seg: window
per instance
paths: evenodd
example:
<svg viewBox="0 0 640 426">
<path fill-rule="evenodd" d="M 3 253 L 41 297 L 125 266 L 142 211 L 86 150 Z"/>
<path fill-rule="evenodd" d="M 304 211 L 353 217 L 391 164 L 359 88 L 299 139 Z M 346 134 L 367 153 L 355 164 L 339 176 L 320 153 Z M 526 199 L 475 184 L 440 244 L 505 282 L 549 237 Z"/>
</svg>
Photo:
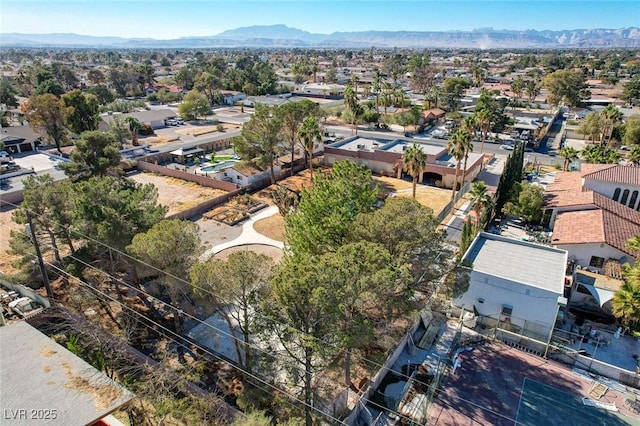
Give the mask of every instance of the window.
<svg viewBox="0 0 640 426">
<path fill-rule="evenodd" d="M 630 201 L 628 206 L 631 208 L 634 208 L 638 197 L 638 191 L 636 190 L 634 191 L 633 191 L 631 196 Z"/>
<path fill-rule="evenodd" d="M 620 188 L 616 188 L 613 195 L 613 200 L 617 202 L 618 201 L 620 196 L 621 190 Z"/>
<path fill-rule="evenodd" d="M 627 189 L 625 189 L 622 194 L 622 197 L 620 201 L 621 204 L 626 205 L 629 195 L 629 190 Z"/>
<path fill-rule="evenodd" d="M 505 304 L 502 306 L 501 314 L 507 316 L 512 316 L 513 306 Z"/>
<path fill-rule="evenodd" d="M 606 259 L 600 257 L 594 256 L 592 256 L 589 264 L 590 266 L 598 268 L 602 268 L 604 264 L 604 260 Z"/>
</svg>

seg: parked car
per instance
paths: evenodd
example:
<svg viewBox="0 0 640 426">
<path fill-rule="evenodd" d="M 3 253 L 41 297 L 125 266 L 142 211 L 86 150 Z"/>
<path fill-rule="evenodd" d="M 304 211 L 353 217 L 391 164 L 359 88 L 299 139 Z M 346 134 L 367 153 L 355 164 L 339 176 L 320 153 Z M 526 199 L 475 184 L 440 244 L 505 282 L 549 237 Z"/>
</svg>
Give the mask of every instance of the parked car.
<svg viewBox="0 0 640 426">
<path fill-rule="evenodd" d="M 175 121 L 177 125 L 182 125 L 184 124 L 184 120 L 181 118 L 177 118 L 173 120 Z"/>
<path fill-rule="evenodd" d="M 174 119 L 170 119 L 166 120 L 166 125 L 173 126 L 177 126 L 178 124 L 176 120 Z"/>
<path fill-rule="evenodd" d="M 511 145 L 506 144 L 502 144 L 499 149 L 508 150 L 510 151 L 514 149 L 515 148 Z"/>
<path fill-rule="evenodd" d="M 630 149 L 629 146 L 625 145 L 621 145 L 620 148 L 620 150 L 627 151 L 631 150 Z"/>
<path fill-rule="evenodd" d="M 515 130 L 510 133 L 510 137 L 514 139 L 519 139 L 520 137 L 520 133 L 516 130 Z"/>
<path fill-rule="evenodd" d="M 0 151 L 0 163 L 9 163 L 13 161 L 13 159 L 9 154 L 8 152 L 4 151 Z"/>
</svg>

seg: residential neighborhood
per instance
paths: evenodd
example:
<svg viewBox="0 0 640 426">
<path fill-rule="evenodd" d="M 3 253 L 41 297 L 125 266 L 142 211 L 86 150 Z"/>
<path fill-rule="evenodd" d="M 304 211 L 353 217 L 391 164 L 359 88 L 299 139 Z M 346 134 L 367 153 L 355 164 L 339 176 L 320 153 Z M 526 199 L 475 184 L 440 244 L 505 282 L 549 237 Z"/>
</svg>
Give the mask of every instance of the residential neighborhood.
<svg viewBox="0 0 640 426">
<path fill-rule="evenodd" d="M 135 48 L 116 38 L 85 46 L 82 36 L 38 45 L 34 34 L 0 35 L 0 402 L 3 425 L 253 425 L 257 424 L 458 425 L 640 424 L 640 230 L 640 50 L 624 31 L 585 36 L 581 43 L 562 48 L 522 47 L 523 39 L 504 31 L 502 44 L 471 48 L 384 44 L 384 30 L 373 39 L 354 31 L 348 44 L 279 25 L 229 30 L 214 49 L 197 37 L 176 48 L 169 39 L 139 39 Z M 418 31 L 402 33 L 416 43 L 428 36 Z M 455 44 L 471 38 L 474 31 L 460 31 Z"/>
</svg>

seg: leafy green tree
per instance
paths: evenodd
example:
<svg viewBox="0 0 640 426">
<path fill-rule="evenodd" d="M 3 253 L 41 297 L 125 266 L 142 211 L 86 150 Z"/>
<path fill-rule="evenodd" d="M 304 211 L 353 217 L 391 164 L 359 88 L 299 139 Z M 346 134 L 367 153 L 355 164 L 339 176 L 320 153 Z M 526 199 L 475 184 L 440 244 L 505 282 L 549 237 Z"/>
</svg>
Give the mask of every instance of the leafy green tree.
<svg viewBox="0 0 640 426">
<path fill-rule="evenodd" d="M 125 118 L 121 115 L 113 115 L 111 121 L 109 124 L 108 132 L 115 140 L 119 145 L 120 149 L 127 141 L 131 135 L 131 132 L 129 124 Z M 133 118 L 132 116 L 127 118 Z"/>
<path fill-rule="evenodd" d="M 136 234 L 145 232 L 165 216 L 166 207 L 157 205 L 157 188 L 151 184 L 142 185 L 127 179 L 122 179 L 110 176 L 94 177 L 74 184 L 74 191 L 76 195 L 75 208 L 74 229 L 78 230 L 82 235 L 87 235 L 121 251 L 128 245 Z M 96 252 L 104 254 L 104 248 L 95 246 Z"/>
<path fill-rule="evenodd" d="M 350 119 L 352 126 L 352 131 L 356 136 L 358 131 L 357 126 L 358 119 L 362 114 L 364 112 L 361 106 L 359 105 L 356 90 L 351 85 L 347 85 L 344 92 L 344 100 L 351 114 Z"/>
<path fill-rule="evenodd" d="M 632 146 L 627 158 L 628 161 L 636 166 L 640 166 L 640 145 L 635 145 L 633 146 Z"/>
<path fill-rule="evenodd" d="M 351 373 L 352 351 L 362 348 L 374 341 L 374 319 L 369 312 L 373 305 L 384 313 L 392 308 L 394 299 L 398 299 L 398 294 L 402 294 L 406 304 L 412 294 L 408 289 L 411 282 L 410 276 L 404 268 L 394 268 L 390 254 L 379 244 L 363 241 L 342 245 L 336 253 L 325 253 L 319 261 L 328 277 L 328 288 L 330 296 L 337 308 L 336 317 L 337 328 L 336 333 L 339 344 L 345 351 L 345 385 L 351 386 Z"/>
<path fill-rule="evenodd" d="M 407 149 L 402 156 L 403 170 L 408 173 L 412 178 L 412 196 L 415 200 L 416 194 L 416 187 L 419 176 L 423 173 L 426 166 L 427 155 L 417 143 L 415 143 Z"/>
<path fill-rule="evenodd" d="M 75 141 L 73 150 L 70 155 L 71 162 L 62 164 L 61 167 L 67 175 L 76 178 L 87 178 L 93 176 L 103 176 L 109 172 L 116 172 L 121 159 L 118 143 L 111 134 L 98 131 L 90 131 L 82 134 L 81 138 Z"/>
<path fill-rule="evenodd" d="M 629 81 L 625 84 L 623 89 L 622 98 L 627 100 L 630 104 L 635 100 L 640 99 L 640 76 L 636 76 Z"/>
<path fill-rule="evenodd" d="M 3 104 L 10 108 L 18 107 L 18 102 L 14 88 L 12 84 L 5 78 L 0 78 L 0 104 Z"/>
<path fill-rule="evenodd" d="M 513 195 L 512 199 L 505 205 L 504 209 L 507 214 L 522 217 L 531 223 L 539 223 L 542 219 L 544 199 L 544 190 L 539 186 L 527 183 L 519 184 L 519 185 Z"/>
<path fill-rule="evenodd" d="M 586 140 L 587 136 L 593 141 L 599 140 L 602 135 L 605 124 L 603 118 L 599 113 L 595 112 L 591 112 L 586 116 L 584 121 L 579 125 L 577 132 L 584 135 Z"/>
<path fill-rule="evenodd" d="M 293 165 L 295 157 L 295 150 L 299 147 L 300 141 L 300 131 L 305 118 L 312 116 L 317 117 L 320 113 L 318 104 L 306 99 L 299 102 L 292 102 L 283 104 L 274 111 L 279 115 L 282 126 L 282 134 L 285 143 L 291 154 L 291 173 L 293 176 Z"/>
<path fill-rule="evenodd" d="M 260 306 L 261 317 L 267 319 L 264 324 L 265 331 L 275 336 L 284 349 L 283 358 L 295 362 L 304 372 L 299 380 L 303 383 L 305 408 L 305 426 L 313 426 L 311 408 L 313 404 L 313 380 L 316 372 L 335 351 L 326 341 L 332 341 L 336 335 L 336 319 L 339 312 L 338 305 L 333 297 L 331 283 L 332 277 L 325 272 L 325 263 L 322 258 L 303 256 L 295 259 L 287 257 L 277 270 L 271 282 L 269 292 Z"/>
<path fill-rule="evenodd" d="M 629 146 L 640 145 L 640 117 L 633 116 L 629 117 L 625 125 L 625 130 L 624 135 L 622 140 L 624 144 Z"/>
<path fill-rule="evenodd" d="M 74 249 L 69 229 L 72 221 L 73 205 L 73 193 L 70 189 L 68 183 L 55 183 L 52 177 L 48 174 L 43 175 L 31 175 L 23 181 L 24 191 L 24 199 L 12 215 L 14 222 L 21 224 L 33 223 L 38 233 L 45 235 L 48 240 L 56 262 L 62 265 L 58 241 L 61 237 L 69 246 L 72 253 Z"/>
<path fill-rule="evenodd" d="M 96 86 L 92 86 L 87 89 L 86 93 L 93 95 L 97 98 L 99 105 L 106 105 L 116 100 L 114 93 L 107 86 L 103 85 L 98 85 Z"/>
<path fill-rule="evenodd" d="M 28 99 L 22 106 L 22 111 L 30 126 L 36 131 L 44 130 L 47 135 L 48 139 L 54 142 L 59 152 L 61 153 L 61 146 L 67 140 L 68 132 L 64 125 L 64 108 L 61 101 L 54 94 L 45 94 L 41 95 L 35 95 Z"/>
<path fill-rule="evenodd" d="M 311 178 L 312 182 L 314 180 L 313 173 L 313 159 L 314 149 L 316 142 L 322 142 L 320 127 L 315 116 L 309 116 L 305 118 L 299 131 L 299 136 L 301 140 L 309 166 Z"/>
<path fill-rule="evenodd" d="M 578 106 L 582 100 L 590 98 L 590 94 L 586 89 L 587 87 L 584 74 L 570 70 L 560 69 L 545 76 L 542 82 L 542 86 L 546 88 L 547 92 L 547 101 L 552 105 L 556 106 L 562 104 L 569 106 Z"/>
<path fill-rule="evenodd" d="M 200 248 L 200 240 L 198 226 L 195 222 L 172 219 L 158 222 L 146 232 L 135 235 L 131 243 L 126 249 L 128 253 L 145 263 L 150 264 L 164 272 L 161 279 L 166 288 L 172 304 L 177 310 L 180 305 L 180 296 L 189 290 L 181 277 L 188 276 L 188 271 L 194 263 Z M 182 335 L 182 321 L 180 312 L 176 311 L 173 313 L 175 330 L 178 335 Z"/>
<path fill-rule="evenodd" d="M 271 278 L 272 262 L 268 256 L 250 251 L 239 251 L 231 254 L 226 261 L 213 258 L 203 263 L 196 263 L 190 273 L 191 281 L 195 286 L 194 291 L 200 298 L 208 303 L 212 303 L 217 311 L 222 312 L 227 320 L 232 334 L 235 329 L 234 324 L 238 324 L 242 334 L 241 343 L 236 339 L 235 343 L 238 360 L 241 364 L 250 368 L 252 364 L 251 355 L 250 338 L 254 328 L 254 316 L 253 311 L 260 291 L 266 287 Z"/>
<path fill-rule="evenodd" d="M 315 254 L 321 254 L 330 251 L 335 251 L 348 240 L 350 224 L 359 213 L 371 211 L 377 198 L 377 188 L 373 185 L 370 170 L 346 160 L 335 163 L 331 171 L 323 174 L 317 174 L 312 190 L 303 190 L 298 208 L 293 212 L 285 216 L 287 242 L 294 255 Z"/>
<path fill-rule="evenodd" d="M 602 145 L 588 145 L 580 151 L 580 153 L 585 162 L 589 163 L 600 164 L 615 164 L 619 163 L 622 157 L 616 150 L 607 147 Z"/>
<path fill-rule="evenodd" d="M 186 94 L 183 101 L 178 108 L 179 115 L 187 120 L 191 120 L 206 116 L 212 113 L 211 107 L 207 96 L 201 93 L 197 90 L 193 89 Z"/>
<path fill-rule="evenodd" d="M 271 183 L 275 185 L 276 179 L 274 168 L 276 159 L 280 153 L 280 147 L 282 128 L 283 126 L 281 117 L 273 112 L 268 106 L 257 105 L 255 111 L 250 120 L 244 125 L 240 136 L 234 140 L 235 151 L 241 156 L 255 163 L 259 168 L 264 169 L 268 167 L 270 171 Z"/>
<path fill-rule="evenodd" d="M 408 266 L 413 278 L 412 289 L 429 295 L 433 289 L 433 285 L 442 274 L 443 262 L 446 258 L 445 241 L 446 235 L 443 231 L 438 230 L 439 222 L 431 209 L 422 205 L 415 200 L 404 197 L 392 197 L 387 199 L 382 207 L 370 213 L 363 213 L 358 216 L 351 226 L 351 241 L 363 240 L 379 244 L 391 255 L 391 262 L 396 267 Z M 391 300 L 400 295 L 389 292 L 386 297 Z"/>
<path fill-rule="evenodd" d="M 516 97 L 516 101 L 519 101 L 522 96 L 523 93 L 525 88 L 525 83 L 521 76 L 517 78 L 517 79 L 512 82 L 511 83 L 510 87 L 512 92 L 513 92 Z"/>
<path fill-rule="evenodd" d="M 98 99 L 93 95 L 89 94 L 85 94 L 79 90 L 74 90 L 63 95 L 61 99 L 64 110 L 65 119 L 65 123 L 70 130 L 76 134 L 80 134 L 86 131 L 92 131 L 97 129 L 99 119 L 98 110 Z"/>
<path fill-rule="evenodd" d="M 136 119 L 135 117 L 131 116 L 127 116 L 124 120 L 128 126 L 131 134 L 132 145 L 136 146 L 139 145 L 138 139 L 138 135 L 139 131 L 143 128 L 143 124 Z"/>
<path fill-rule="evenodd" d="M 470 87 L 471 85 L 470 81 L 464 78 L 458 77 L 449 77 L 444 80 L 443 87 L 443 93 L 446 99 L 449 110 L 453 111 L 457 110 L 460 100 L 464 91 Z"/>
<path fill-rule="evenodd" d="M 561 148 L 558 153 L 561 158 L 563 158 L 563 171 L 567 171 L 572 161 L 579 158 L 579 151 L 574 148 L 564 146 L 566 147 Z"/>
<path fill-rule="evenodd" d="M 101 85 L 105 83 L 106 83 L 107 79 L 103 72 L 101 70 L 97 69 L 92 69 L 87 72 L 87 77 L 90 82 L 95 85 Z"/>
<path fill-rule="evenodd" d="M 60 83 L 53 74 L 50 69 L 43 68 L 35 74 L 35 95 L 41 95 L 50 94 L 58 97 L 64 93 L 64 89 Z"/>
</svg>

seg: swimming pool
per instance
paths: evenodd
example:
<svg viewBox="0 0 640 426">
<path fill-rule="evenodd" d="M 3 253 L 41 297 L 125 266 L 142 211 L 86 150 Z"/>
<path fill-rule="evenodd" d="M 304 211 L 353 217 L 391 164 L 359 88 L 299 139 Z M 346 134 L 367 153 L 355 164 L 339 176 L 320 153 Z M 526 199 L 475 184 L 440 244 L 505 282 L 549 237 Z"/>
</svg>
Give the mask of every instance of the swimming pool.
<svg viewBox="0 0 640 426">
<path fill-rule="evenodd" d="M 212 165 L 210 165 L 200 168 L 199 172 L 211 172 L 218 171 L 231 167 L 237 163 L 239 161 L 232 160 L 228 160 Z"/>
</svg>

